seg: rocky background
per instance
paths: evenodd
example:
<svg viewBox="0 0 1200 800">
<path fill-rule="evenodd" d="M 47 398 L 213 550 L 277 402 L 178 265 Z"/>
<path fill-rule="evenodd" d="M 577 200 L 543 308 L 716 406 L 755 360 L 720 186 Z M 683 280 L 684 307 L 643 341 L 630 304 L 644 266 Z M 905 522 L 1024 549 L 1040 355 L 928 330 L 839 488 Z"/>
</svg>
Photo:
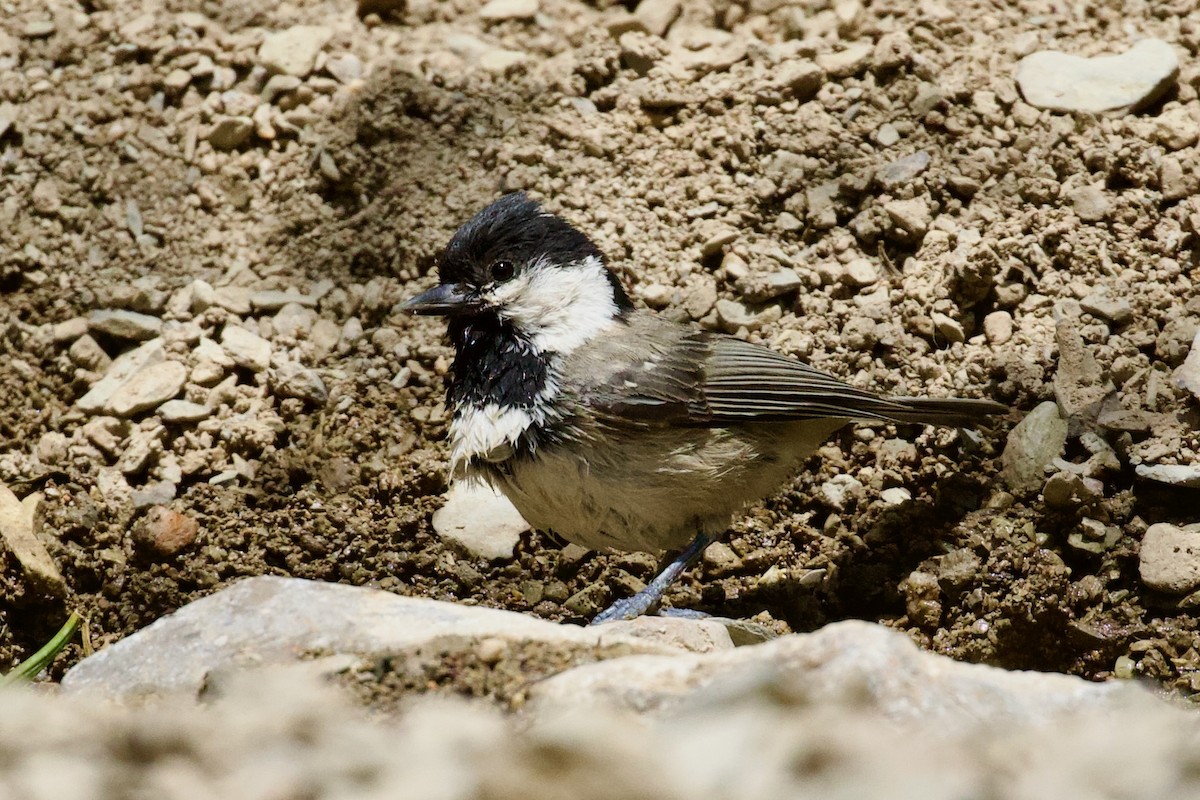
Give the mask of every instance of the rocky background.
<svg viewBox="0 0 1200 800">
<path fill-rule="evenodd" d="M 295 576 L 578 623 L 654 574 L 653 555 L 590 553 L 511 523 L 466 539 L 430 519 L 446 493 L 442 381 L 450 356 L 437 320 L 399 318 L 395 304 L 429 284 L 438 252 L 457 225 L 504 190 L 524 189 L 593 235 L 638 301 L 675 318 L 762 341 L 862 386 L 894 393 L 996 397 L 1013 409 L 990 430 L 966 432 L 877 425 L 845 430 L 779 495 L 754 509 L 668 599 L 782 635 L 856 617 L 896 629 L 924 648 L 964 661 L 1065 672 L 1096 680 L 1136 677 L 1186 697 L 1200 689 L 1200 517 L 1200 297 L 1197 280 L 1200 14 L 1188 3 L 1126 3 L 1086 9 L 1050 3 L 722 0 L 408 0 L 285 2 L 8 0 L 0 6 L 0 672 L 37 650 L 74 609 L 88 617 L 83 645 L 71 645 L 49 677 L 188 603 L 252 575 Z"/>
</svg>

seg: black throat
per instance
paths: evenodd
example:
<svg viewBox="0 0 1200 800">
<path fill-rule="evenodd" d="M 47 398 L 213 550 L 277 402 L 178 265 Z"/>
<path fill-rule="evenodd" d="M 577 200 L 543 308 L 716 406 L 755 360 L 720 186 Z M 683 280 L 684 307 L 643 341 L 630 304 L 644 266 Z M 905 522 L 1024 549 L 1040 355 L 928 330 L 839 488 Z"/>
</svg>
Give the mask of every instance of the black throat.
<svg viewBox="0 0 1200 800">
<path fill-rule="evenodd" d="M 454 409 L 469 406 L 482 407 L 491 404 L 528 411 L 534 408 L 549 379 L 549 366 L 544 355 L 540 353 L 510 324 L 491 311 L 467 317 L 450 318 L 449 334 L 456 351 L 447 392 L 449 405 Z"/>
</svg>

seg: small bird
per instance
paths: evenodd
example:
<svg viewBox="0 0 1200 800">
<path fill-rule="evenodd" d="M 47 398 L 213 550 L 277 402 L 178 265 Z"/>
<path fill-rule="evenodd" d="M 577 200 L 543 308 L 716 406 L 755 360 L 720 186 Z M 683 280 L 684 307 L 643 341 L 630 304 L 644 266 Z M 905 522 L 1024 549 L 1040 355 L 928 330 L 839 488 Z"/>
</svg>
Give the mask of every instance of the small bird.
<svg viewBox="0 0 1200 800">
<path fill-rule="evenodd" d="M 665 591 L 729 526 L 735 514 L 779 488 L 833 432 L 854 420 L 968 426 L 1007 408 L 987 400 L 885 397 L 854 387 L 767 347 L 676 323 L 634 305 L 597 246 L 582 232 L 520 192 L 502 196 L 458 229 L 439 260 L 439 285 L 402 304 L 410 314 L 446 316 L 455 356 L 448 378 L 451 477 L 481 480 L 502 492 L 534 528 L 551 531 L 588 549 L 673 553 L 658 576 L 643 590 L 603 611 L 592 623 L 629 619 L 656 609 Z"/>
</svg>

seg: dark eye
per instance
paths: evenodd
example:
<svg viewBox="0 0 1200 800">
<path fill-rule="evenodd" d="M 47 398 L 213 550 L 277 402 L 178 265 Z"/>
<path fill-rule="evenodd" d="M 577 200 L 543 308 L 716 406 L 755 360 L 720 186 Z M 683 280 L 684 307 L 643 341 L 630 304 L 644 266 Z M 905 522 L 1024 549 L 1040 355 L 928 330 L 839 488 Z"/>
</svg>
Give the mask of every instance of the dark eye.
<svg viewBox="0 0 1200 800">
<path fill-rule="evenodd" d="M 501 282 L 507 281 L 513 277 L 515 273 L 515 265 L 509 260 L 502 259 L 493 262 L 490 268 L 491 277 L 496 281 Z"/>
</svg>

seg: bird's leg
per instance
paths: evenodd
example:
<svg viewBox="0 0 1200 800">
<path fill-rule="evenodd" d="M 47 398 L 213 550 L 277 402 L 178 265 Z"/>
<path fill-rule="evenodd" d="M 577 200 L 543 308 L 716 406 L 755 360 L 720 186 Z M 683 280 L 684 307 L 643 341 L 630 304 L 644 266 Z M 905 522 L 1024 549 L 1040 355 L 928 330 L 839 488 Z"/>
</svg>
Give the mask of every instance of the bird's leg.
<svg viewBox="0 0 1200 800">
<path fill-rule="evenodd" d="M 619 620 L 633 619 L 648 612 L 660 602 L 664 593 L 679 577 L 687 568 L 697 561 L 707 546 L 719 537 L 714 534 L 700 533 L 676 556 L 672 559 L 646 587 L 631 597 L 617 601 L 593 619 L 592 625 Z"/>
</svg>

